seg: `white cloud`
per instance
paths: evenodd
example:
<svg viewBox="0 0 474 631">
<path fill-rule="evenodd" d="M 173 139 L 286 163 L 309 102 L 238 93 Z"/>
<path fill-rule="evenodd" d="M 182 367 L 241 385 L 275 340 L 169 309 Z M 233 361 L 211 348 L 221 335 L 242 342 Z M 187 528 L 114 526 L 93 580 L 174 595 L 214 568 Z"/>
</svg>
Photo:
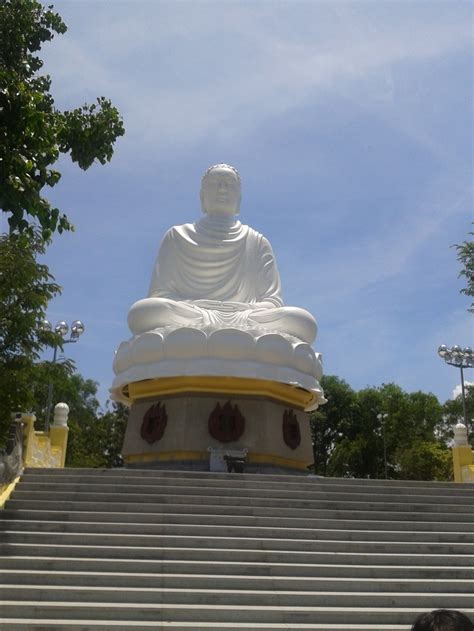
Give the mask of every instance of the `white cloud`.
<svg viewBox="0 0 474 631">
<path fill-rule="evenodd" d="M 401 181 L 379 187 L 387 198 L 400 199 L 400 206 L 385 224 L 375 221 L 379 209 L 362 205 L 372 197 L 370 189 L 358 200 L 359 188 L 339 175 L 320 180 L 331 217 L 322 218 L 316 207 L 307 212 L 302 229 L 289 212 L 285 218 L 269 214 L 278 196 L 278 186 L 267 186 L 261 230 L 270 234 L 281 268 L 287 302 L 310 308 L 321 321 L 320 341 L 327 358 L 327 367 L 361 386 L 393 380 L 408 388 L 450 389 L 454 379 L 445 385 L 451 371 L 435 356 L 438 343 L 462 343 L 468 332 L 467 315 L 440 304 L 427 319 L 426 331 L 420 331 L 420 313 L 392 315 L 388 301 L 381 305 L 378 290 L 398 276 L 399 289 L 405 280 L 415 294 L 418 268 L 413 264 L 421 250 L 437 261 L 430 248 L 448 248 L 452 240 L 440 245 L 450 223 L 458 223 L 471 194 L 466 165 L 460 164 L 455 141 L 448 149 L 424 122 L 424 93 L 417 94 L 400 83 L 400 74 L 411 74 L 416 82 L 421 68 L 435 69 L 432 84 L 437 82 L 436 70 L 443 58 L 469 52 L 471 34 L 467 3 L 450 2 L 294 2 L 121 2 L 55 3 L 71 30 L 48 46 L 47 70 L 51 73 L 59 107 L 75 106 L 100 94 L 110 97 L 125 117 L 127 135 L 119 141 L 112 165 L 98 178 L 64 173 L 70 188 L 57 187 L 60 207 L 82 206 L 75 209 L 78 231 L 68 242 L 47 254 L 61 267 L 61 256 L 72 270 L 83 261 L 84 278 L 66 271 L 58 280 L 66 286 L 57 316 L 77 315 L 85 319 L 88 333 L 74 351 L 82 358 L 86 376 L 99 376 L 104 388 L 111 378 L 112 349 L 126 332 L 127 305 L 146 290 L 152 248 L 166 225 L 192 219 L 196 193 L 188 181 L 168 187 L 168 172 L 159 174 L 144 196 L 134 194 L 144 181 L 143 172 L 158 171 L 157 163 L 176 165 L 200 141 L 214 153 L 241 145 L 251 154 L 253 134 L 274 118 L 288 134 L 294 123 L 284 114 L 298 112 L 305 106 L 325 105 L 328 112 L 335 101 L 349 122 L 362 113 L 375 122 L 372 134 L 389 129 L 392 145 L 376 147 L 383 161 L 391 148 L 421 148 L 417 169 L 425 158 L 430 162 L 412 188 L 412 199 Z M 304 137 L 287 153 L 282 143 L 280 155 L 272 153 L 274 145 L 261 147 L 258 157 L 271 164 L 258 187 L 274 183 L 268 173 L 288 175 L 290 190 L 298 173 L 302 204 L 314 189 L 313 175 L 334 169 L 323 154 L 333 140 L 327 134 L 325 147 L 312 147 Z M 452 281 L 445 269 L 422 281 L 442 287 L 455 284 L 456 270 L 453 263 Z M 333 152 L 342 155 L 351 144 L 355 155 L 359 140 L 338 134 Z M 346 227 L 344 214 L 357 211 L 362 229 L 353 237 Z M 307 118 L 308 132 L 339 122 L 330 112 L 325 120 Z M 298 148 L 311 160 L 311 168 L 301 177 Z M 353 170 L 367 179 L 363 184 L 371 189 L 370 168 Z M 254 158 L 241 152 L 244 170 Z M 417 327 L 418 340 L 414 343 L 410 326 Z M 94 190 L 89 200 L 82 192 L 89 186 Z M 152 217 L 151 207 L 158 209 L 161 218 Z M 451 118 L 458 113 L 447 104 Z M 343 196 L 346 209 L 337 208 Z M 83 313 L 81 301 L 90 303 Z M 90 295 L 102 283 L 105 288 Z M 175 216 L 181 206 L 185 215 Z"/>
<path fill-rule="evenodd" d="M 458 384 L 454 389 L 452 393 L 452 399 L 454 400 L 462 394 L 462 389 L 461 384 Z M 474 382 L 471 382 L 464 380 L 464 383 L 465 387 L 472 386 L 474 386 Z"/>
<path fill-rule="evenodd" d="M 285 263 L 289 278 L 301 280 L 302 294 L 305 290 L 308 278 L 317 277 L 318 294 L 330 301 L 336 310 L 339 303 L 347 303 L 359 296 L 361 290 L 399 275 L 406 271 L 421 248 L 442 238 L 445 226 L 458 213 L 464 214 L 472 197 L 472 187 L 466 183 L 466 176 L 460 169 L 456 168 L 441 174 L 430 182 L 428 187 L 412 200 L 412 206 L 405 200 L 399 210 L 397 220 L 388 225 L 371 223 L 371 213 L 361 217 L 364 224 L 363 234 L 354 239 L 344 239 L 343 246 L 340 239 L 331 240 L 325 247 L 324 258 L 320 259 L 321 270 L 315 269 L 314 254 L 295 260 L 293 256 Z M 314 217 L 314 225 L 307 224 L 306 228 L 309 234 L 318 234 L 318 217 Z M 448 249 L 451 243 L 446 243 L 442 246 Z"/>
<path fill-rule="evenodd" d="M 117 102 L 127 121 L 128 148 L 149 146 L 169 150 L 177 146 L 179 150 L 212 134 L 216 137 L 223 129 L 226 138 L 244 135 L 265 120 L 302 104 L 310 97 L 322 98 L 333 90 L 348 97 L 363 101 L 373 107 L 393 100 L 395 92 L 391 66 L 401 62 L 432 58 L 469 48 L 470 30 L 468 24 L 442 3 L 437 3 L 438 12 L 422 10 L 415 2 L 404 8 L 400 3 L 388 3 L 384 12 L 371 3 L 297 3 L 276 5 L 272 3 L 183 3 L 117 3 L 111 13 L 110 4 L 90 3 L 83 17 L 73 12 L 73 26 L 67 35 L 54 41 L 48 56 L 48 68 L 59 80 L 57 88 L 64 99 L 99 93 L 107 94 Z"/>
</svg>

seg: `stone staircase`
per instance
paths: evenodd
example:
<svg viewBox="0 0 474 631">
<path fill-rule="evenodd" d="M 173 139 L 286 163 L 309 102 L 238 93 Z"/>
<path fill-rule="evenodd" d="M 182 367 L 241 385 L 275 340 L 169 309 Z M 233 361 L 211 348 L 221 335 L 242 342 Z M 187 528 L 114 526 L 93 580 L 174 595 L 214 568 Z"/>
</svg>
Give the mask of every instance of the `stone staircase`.
<svg viewBox="0 0 474 631">
<path fill-rule="evenodd" d="M 154 471 L 150 470 L 27 469 L 0 517 L 0 628 L 38 630 L 166 629 L 170 631 L 304 630 L 407 630 L 418 613 L 436 608 L 456 608 L 474 619 L 474 485 L 468 484 L 331 479 L 311 477 Z"/>
</svg>

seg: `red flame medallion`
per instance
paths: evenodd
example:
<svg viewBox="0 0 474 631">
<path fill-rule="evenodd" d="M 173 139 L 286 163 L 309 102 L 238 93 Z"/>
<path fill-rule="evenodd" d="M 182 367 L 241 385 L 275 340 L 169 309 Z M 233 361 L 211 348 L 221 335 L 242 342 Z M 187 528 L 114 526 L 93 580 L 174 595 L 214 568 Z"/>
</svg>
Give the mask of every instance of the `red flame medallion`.
<svg viewBox="0 0 474 631">
<path fill-rule="evenodd" d="M 283 417 L 283 438 L 285 443 L 292 449 L 296 449 L 300 445 L 301 441 L 301 436 L 299 424 L 296 414 L 293 410 L 285 410 Z"/>
<path fill-rule="evenodd" d="M 151 444 L 160 440 L 163 436 L 167 423 L 168 418 L 165 405 L 159 402 L 151 406 L 144 415 L 141 427 L 140 434 L 142 438 Z"/>
<path fill-rule="evenodd" d="M 224 443 L 236 441 L 241 437 L 244 431 L 245 423 L 245 419 L 242 415 L 237 405 L 232 406 L 229 400 L 222 407 L 217 403 L 209 418 L 208 425 L 210 435 L 220 442 Z"/>
</svg>

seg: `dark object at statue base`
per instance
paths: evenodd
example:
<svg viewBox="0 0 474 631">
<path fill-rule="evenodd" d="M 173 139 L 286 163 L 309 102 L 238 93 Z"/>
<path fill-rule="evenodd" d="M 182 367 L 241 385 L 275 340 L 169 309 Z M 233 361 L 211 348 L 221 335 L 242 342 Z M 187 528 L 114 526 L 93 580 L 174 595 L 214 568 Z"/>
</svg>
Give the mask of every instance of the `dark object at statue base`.
<svg viewBox="0 0 474 631">
<path fill-rule="evenodd" d="M 245 465 L 245 459 L 243 458 L 236 457 L 225 455 L 224 460 L 227 465 L 227 469 L 229 473 L 243 473 Z"/>
</svg>

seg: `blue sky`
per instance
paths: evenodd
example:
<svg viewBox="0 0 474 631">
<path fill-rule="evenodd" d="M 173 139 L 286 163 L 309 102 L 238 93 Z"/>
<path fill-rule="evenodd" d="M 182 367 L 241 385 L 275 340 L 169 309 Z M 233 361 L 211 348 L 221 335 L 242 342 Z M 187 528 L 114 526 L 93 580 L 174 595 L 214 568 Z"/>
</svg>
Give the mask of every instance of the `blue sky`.
<svg viewBox="0 0 474 631">
<path fill-rule="evenodd" d="M 439 1 L 265 2 L 137 2 L 55 2 L 70 30 L 43 49 L 57 107 L 70 108 L 101 95 L 111 98 L 125 119 L 126 135 L 117 142 L 113 162 L 83 172 L 61 159 L 62 180 L 48 195 L 75 223 L 76 232 L 56 237 L 45 258 L 64 293 L 49 306 L 51 321 L 83 319 L 87 331 L 78 344 L 65 347 L 82 374 L 99 382 L 102 403 L 113 378 L 111 366 L 115 347 L 129 336 L 125 319 L 131 303 L 146 295 L 153 262 L 163 233 L 169 226 L 200 218 L 199 189 L 201 175 L 209 165 L 223 161 L 238 167 L 244 187 L 240 218 L 270 238 L 278 263 L 286 304 L 304 307 L 314 313 L 320 329 L 314 348 L 323 353 L 325 372 L 345 378 L 355 389 L 394 381 L 408 391 L 432 391 L 444 402 L 459 381 L 458 374 L 435 355 L 439 343 L 472 345 L 472 317 L 467 313 L 468 299 L 460 294 L 459 265 L 452 245 L 467 238 L 472 218 L 472 3 Z"/>
</svg>

